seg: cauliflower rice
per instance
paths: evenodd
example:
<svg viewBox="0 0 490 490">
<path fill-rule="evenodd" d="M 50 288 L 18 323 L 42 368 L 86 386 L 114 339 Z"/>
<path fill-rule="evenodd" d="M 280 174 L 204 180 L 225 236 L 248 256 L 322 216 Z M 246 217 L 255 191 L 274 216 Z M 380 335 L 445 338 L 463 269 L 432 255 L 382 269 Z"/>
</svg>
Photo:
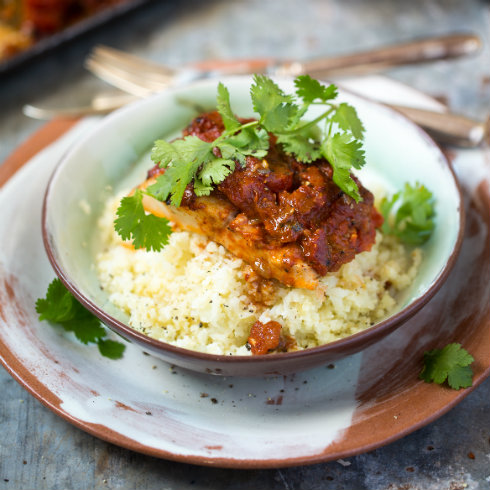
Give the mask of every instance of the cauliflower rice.
<svg viewBox="0 0 490 490">
<path fill-rule="evenodd" d="M 99 223 L 104 245 L 103 251 L 97 255 L 96 262 L 98 277 L 111 302 L 129 315 L 129 325 L 136 330 L 156 339 L 184 348 L 214 354 L 249 355 L 246 345 L 251 326 L 258 320 L 264 323 L 273 320 L 283 325 L 282 334 L 295 338 L 297 350 L 314 347 L 343 338 L 370 327 L 390 314 L 396 307 L 398 294 L 410 285 L 417 273 L 422 257 L 420 248 L 409 252 L 397 239 L 377 233 L 376 243 L 369 252 L 358 254 L 354 260 L 322 278 L 320 288 L 315 291 L 291 288 L 281 285 L 276 285 L 272 304 L 257 304 L 251 299 L 250 286 L 246 279 L 250 267 L 227 251 L 224 247 L 200 235 L 184 231 L 173 231 L 168 244 L 159 252 L 136 251 L 115 233 L 113 223 L 120 198 L 112 198 L 108 202 Z"/>
</svg>

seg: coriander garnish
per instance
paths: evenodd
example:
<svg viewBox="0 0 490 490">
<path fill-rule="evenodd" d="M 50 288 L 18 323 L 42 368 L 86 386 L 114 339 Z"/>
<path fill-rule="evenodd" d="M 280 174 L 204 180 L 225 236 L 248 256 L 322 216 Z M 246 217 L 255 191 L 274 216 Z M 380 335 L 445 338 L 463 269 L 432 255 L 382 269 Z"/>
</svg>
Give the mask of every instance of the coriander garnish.
<svg viewBox="0 0 490 490">
<path fill-rule="evenodd" d="M 158 250 L 167 242 L 170 229 L 163 218 L 158 218 L 158 223 L 151 223 L 141 215 L 142 192 L 174 206 L 180 206 L 186 188 L 191 182 L 196 196 L 207 196 L 239 165 L 244 167 L 248 156 L 262 158 L 266 156 L 269 148 L 269 133 L 274 134 L 286 153 L 294 155 L 297 160 L 304 163 L 310 163 L 321 158 L 326 158 L 333 168 L 333 180 L 343 191 L 357 202 L 361 201 L 358 186 L 351 176 L 351 168 L 359 169 L 366 163 L 362 143 L 364 128 L 354 108 L 346 103 L 334 104 L 333 100 L 337 97 L 337 87 L 333 84 L 326 86 L 306 75 L 299 76 L 294 81 L 296 89 L 295 94 L 287 94 L 271 79 L 262 75 L 255 75 L 250 93 L 254 110 L 259 116 L 257 120 L 243 123 L 236 117 L 231 107 L 229 91 L 221 82 L 218 86 L 217 107 L 225 128 L 222 134 L 212 142 L 203 141 L 196 136 L 189 136 L 170 142 L 162 140 L 156 141 L 151 154 L 152 160 L 166 170 L 144 191 L 140 191 L 123 201 L 117 213 L 116 230 L 124 239 L 133 238 L 136 247 Z M 323 106 L 325 110 L 312 120 L 302 119 L 311 106 Z M 151 232 L 150 226 L 159 229 Z"/>
<path fill-rule="evenodd" d="M 38 299 L 36 303 L 36 311 L 39 315 L 39 321 L 46 320 L 62 326 L 65 331 L 73 332 L 78 340 L 85 344 L 92 343 L 97 344 L 100 352 L 103 356 L 113 359 L 120 359 L 123 355 L 125 348 L 124 344 L 106 338 L 106 331 L 97 317 L 83 307 L 69 291 L 65 287 L 59 278 L 55 278 L 49 285 L 45 298 Z"/>
<path fill-rule="evenodd" d="M 453 389 L 458 390 L 461 388 L 466 388 L 472 386 L 472 380 L 473 372 L 470 366 L 475 360 L 459 343 L 452 343 L 447 345 L 442 349 L 435 349 L 424 353 L 424 367 L 418 377 L 428 383 L 433 382 L 438 384 L 442 384 L 447 380 L 448 385 Z"/>
<path fill-rule="evenodd" d="M 417 183 L 413 186 L 406 182 L 403 190 L 396 193 L 390 198 L 383 198 L 380 204 L 380 211 L 384 218 L 384 222 L 381 228 L 383 234 L 394 235 L 404 242 L 411 245 L 420 245 L 429 239 L 435 226 L 434 220 L 435 214 L 433 194 L 426 187 L 421 184 Z"/>
</svg>

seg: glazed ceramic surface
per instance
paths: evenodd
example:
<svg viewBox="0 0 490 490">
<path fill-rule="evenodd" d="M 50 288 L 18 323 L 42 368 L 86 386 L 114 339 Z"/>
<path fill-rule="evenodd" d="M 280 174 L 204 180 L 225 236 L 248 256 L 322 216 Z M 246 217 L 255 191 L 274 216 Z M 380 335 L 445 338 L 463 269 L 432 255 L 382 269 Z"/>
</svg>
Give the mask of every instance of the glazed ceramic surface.
<svg viewBox="0 0 490 490">
<path fill-rule="evenodd" d="M 361 180 L 369 189 L 381 189 L 390 194 L 402 189 L 405 182 L 422 183 L 433 192 L 436 204 L 436 229 L 428 243 L 424 245 L 423 263 L 414 282 L 399 299 L 399 309 L 378 325 L 348 338 L 305 351 L 269 356 L 219 356 L 192 352 L 151 339 L 127 326 L 127 316 L 108 301 L 107 293 L 100 288 L 93 265 L 95 256 L 100 247 L 96 231 L 96 222 L 105 201 L 114 191 L 129 189 L 144 180 L 147 170 L 153 166 L 147 152 L 157 138 L 172 139 L 198 114 L 195 107 L 211 110 L 215 105 L 217 80 L 208 80 L 163 93 L 125 108 L 102 121 L 95 129 L 70 148 L 51 179 L 46 196 L 44 220 L 45 241 L 50 260 L 59 276 L 78 298 L 108 325 L 130 340 L 137 342 L 162 359 L 192 370 L 228 375 L 286 374 L 321 365 L 357 351 L 386 335 L 419 309 L 436 291 L 452 266 L 459 248 L 462 231 L 462 212 L 461 197 L 451 168 L 442 152 L 420 129 L 396 112 L 345 91 L 340 93 L 340 101 L 354 104 L 366 129 L 365 149 L 368 164 L 360 173 Z M 235 77 L 223 80 L 230 91 L 233 110 L 242 117 L 254 116 L 249 94 L 252 77 Z M 278 80 L 285 92 L 293 92 L 296 88 L 291 80 Z M 314 118 L 320 110 L 315 106 L 308 117 Z"/>
<path fill-rule="evenodd" d="M 73 336 L 38 320 L 33 306 L 36 298 L 43 296 L 54 274 L 43 249 L 40 222 L 44 189 L 58 159 L 97 124 L 98 120 L 83 120 L 35 157 L 9 180 L 0 192 L 0 360 L 15 379 L 53 411 L 87 432 L 116 444 L 151 455 L 197 464 L 244 468 L 275 467 L 327 461 L 367 451 L 400 437 L 437 418 L 468 394 L 470 390 L 455 391 L 419 380 L 423 351 L 459 341 L 474 355 L 474 387 L 490 372 L 490 160 L 488 151 L 457 151 L 452 157 L 464 190 L 467 219 L 462 250 L 447 281 L 428 304 L 399 328 L 377 343 L 349 357 L 296 375 L 258 378 L 222 377 L 195 373 L 175 367 L 147 355 L 134 343 L 128 345 L 123 359 L 114 361 L 101 357 L 96 348 L 78 343 Z M 437 103 L 387 79 L 370 78 L 352 82 L 352 88 L 378 96 L 387 95 L 396 100 L 437 108 Z"/>
</svg>

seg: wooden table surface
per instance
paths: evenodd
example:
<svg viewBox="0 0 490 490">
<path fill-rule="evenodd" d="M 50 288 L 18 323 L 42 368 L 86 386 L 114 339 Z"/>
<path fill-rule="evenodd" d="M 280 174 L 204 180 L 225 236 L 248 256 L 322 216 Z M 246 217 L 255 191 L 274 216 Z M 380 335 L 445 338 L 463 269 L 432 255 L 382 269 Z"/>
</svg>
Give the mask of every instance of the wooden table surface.
<svg viewBox="0 0 490 490">
<path fill-rule="evenodd" d="M 408 3 L 385 0 L 310 0 L 301 2 L 293 0 L 220 0 L 176 2 L 162 0 L 151 2 L 137 11 L 96 30 L 10 74 L 0 76 L 0 162 L 44 123 L 23 117 L 20 110 L 25 103 L 61 105 L 83 103 L 104 85 L 83 70 L 82 59 L 96 43 L 105 43 L 159 61 L 177 65 L 202 59 L 271 56 L 296 59 L 345 53 L 409 39 L 453 32 L 477 32 L 485 44 L 481 54 L 470 58 L 390 70 L 387 75 L 444 100 L 456 111 L 480 118 L 486 117 L 490 108 L 490 2 L 473 0 L 414 0 Z M 198 467 L 151 458 L 108 444 L 80 431 L 54 415 L 21 388 L 4 370 L 0 368 L 0 489 L 197 489 L 368 489 L 490 489 L 490 379 L 486 381 L 455 408 L 434 423 L 388 446 L 344 461 L 278 470 L 224 470 Z"/>
</svg>

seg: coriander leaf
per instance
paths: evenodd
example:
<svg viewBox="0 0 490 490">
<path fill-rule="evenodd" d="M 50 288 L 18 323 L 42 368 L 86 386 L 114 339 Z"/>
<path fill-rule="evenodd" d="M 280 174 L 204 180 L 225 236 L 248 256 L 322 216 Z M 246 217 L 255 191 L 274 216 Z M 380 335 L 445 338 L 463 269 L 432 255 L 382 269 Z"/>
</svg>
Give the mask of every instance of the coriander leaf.
<svg viewBox="0 0 490 490">
<path fill-rule="evenodd" d="M 172 145 L 176 150 L 179 156 L 177 163 L 180 165 L 184 164 L 188 164 L 191 162 L 203 162 L 212 157 L 212 144 L 202 140 L 193 134 L 182 139 L 178 139 L 172 142 Z"/>
<path fill-rule="evenodd" d="M 230 98 L 228 89 L 220 82 L 218 85 L 217 104 L 217 109 L 221 116 L 226 130 L 231 131 L 236 130 L 241 124 L 237 119 L 234 114 L 231 108 L 230 102 Z"/>
<path fill-rule="evenodd" d="M 99 339 L 97 343 L 99 351 L 102 355 L 111 359 L 116 360 L 122 358 L 125 349 L 125 345 L 119 342 L 113 340 L 107 339 Z"/>
<path fill-rule="evenodd" d="M 117 211 L 117 218 L 115 221 L 115 229 L 123 240 L 133 240 L 133 244 L 135 248 L 143 248 L 158 251 L 168 242 L 168 238 L 171 233 L 171 229 L 168 220 L 146 213 L 143 206 L 143 193 L 138 188 L 133 195 L 123 198 Z M 171 166 L 166 173 L 172 168 Z"/>
<path fill-rule="evenodd" d="M 231 143 L 227 139 L 217 144 L 216 149 L 217 147 L 220 151 L 222 158 L 227 160 L 234 159 L 238 160 L 240 163 L 245 164 L 245 155 L 241 151 L 241 150 Z"/>
<path fill-rule="evenodd" d="M 472 385 L 473 372 L 470 366 L 461 366 L 456 369 L 452 370 L 448 375 L 447 381 L 449 386 L 453 389 L 457 390 L 461 388 L 465 388 L 473 386 Z"/>
<path fill-rule="evenodd" d="M 149 195 L 161 201 L 167 201 L 170 195 L 170 203 L 175 206 L 180 206 L 186 187 L 193 179 L 197 170 L 200 165 L 199 161 L 192 161 L 179 164 L 173 164 L 166 169 L 165 174 L 159 176 L 154 184 L 148 187 L 146 190 Z"/>
<path fill-rule="evenodd" d="M 379 207 L 379 212 L 383 215 L 384 221 L 381 229 L 384 234 L 395 234 L 394 225 L 394 217 L 390 216 L 395 205 L 399 201 L 401 194 L 401 190 L 390 197 L 392 198 L 384 197 L 381 201 Z"/>
<path fill-rule="evenodd" d="M 293 97 L 290 95 L 286 95 L 278 85 L 269 78 L 263 75 L 254 75 L 254 83 L 251 87 L 251 96 L 254 110 L 261 115 L 261 119 L 266 116 L 272 111 L 274 111 L 277 107 L 287 103 L 289 104 L 293 102 Z"/>
<path fill-rule="evenodd" d="M 170 143 L 164 140 L 156 140 L 151 151 L 151 158 L 155 163 L 159 163 L 160 167 L 164 168 L 168 166 L 172 161 L 178 160 L 178 154 L 174 146 Z"/>
<path fill-rule="evenodd" d="M 155 143 L 151 153 L 151 157 L 154 162 L 159 163 L 161 167 L 165 168 L 172 165 L 179 166 L 183 164 L 188 164 L 197 160 L 205 160 L 212 151 L 212 147 L 210 143 L 204 141 L 193 135 L 189 135 L 182 139 L 178 139 L 170 143 L 163 140 L 157 140 Z"/>
<path fill-rule="evenodd" d="M 169 176 L 165 177 L 165 174 L 159 174 L 154 183 L 146 188 L 146 192 L 151 196 L 160 201 L 165 202 L 170 195 L 172 191 L 173 181 Z M 176 170 L 170 170 L 174 167 L 167 167 L 165 173 L 169 172 L 173 172 Z"/>
<path fill-rule="evenodd" d="M 206 163 L 203 167 L 199 173 L 199 177 L 204 185 L 210 185 L 211 183 L 218 184 L 222 182 L 228 175 L 234 171 L 235 167 L 235 161 L 228 159 L 217 158 Z"/>
<path fill-rule="evenodd" d="M 337 123 L 342 130 L 351 132 L 353 136 L 357 139 L 363 139 L 365 129 L 357 114 L 356 110 L 353 107 L 346 103 L 341 103 L 336 109 L 335 113 L 332 117 L 332 120 Z"/>
<path fill-rule="evenodd" d="M 274 133 L 279 133 L 286 131 L 295 118 L 299 110 L 297 106 L 292 104 L 280 104 L 270 110 L 262 116 L 261 121 L 262 126 L 268 131 Z"/>
<path fill-rule="evenodd" d="M 132 232 L 133 238 L 133 245 L 136 249 L 143 248 L 148 251 L 152 250 L 157 251 L 161 250 L 162 247 L 168 243 L 168 238 L 172 232 L 172 230 L 167 219 L 150 214 L 142 215 L 136 228 L 134 228 Z"/>
<path fill-rule="evenodd" d="M 41 321 L 45 320 L 55 322 L 61 322 L 71 320 L 75 314 L 74 306 L 76 302 L 75 298 L 70 293 L 59 279 L 54 279 L 48 287 L 46 298 L 41 298 L 36 301 L 36 311 L 39 315 Z"/>
<path fill-rule="evenodd" d="M 323 102 L 331 99 L 335 99 L 337 95 L 337 87 L 331 83 L 328 87 L 323 85 L 317 80 L 312 78 L 308 75 L 301 75 L 296 78 L 294 82 L 297 89 L 296 93 L 298 97 L 302 98 L 305 104 L 311 104 L 314 100 L 319 99 Z"/>
<path fill-rule="evenodd" d="M 469 366 L 474 362 L 474 358 L 458 343 L 447 344 L 443 349 L 435 349 L 424 353 L 424 366 L 418 377 L 428 383 L 433 381 L 438 384 L 442 384 L 447 380 L 450 387 L 457 390 L 461 387 L 466 388 L 472 385 L 472 378 L 473 372 Z"/>
<path fill-rule="evenodd" d="M 309 108 L 309 104 L 305 104 L 301 107 L 296 109 L 296 113 L 292 115 L 291 119 L 290 119 L 288 128 L 289 132 L 293 131 L 297 132 L 299 128 L 302 121 L 301 119 L 305 115 Z M 322 135 L 321 132 L 316 124 L 310 125 L 310 123 L 307 123 L 307 132 L 311 127 L 318 129 L 319 131 L 317 135 L 318 140 L 320 140 Z"/>
<path fill-rule="evenodd" d="M 237 150 L 237 154 L 254 156 L 257 158 L 262 158 L 266 156 L 269 148 L 269 135 L 265 129 L 256 127 L 252 128 L 249 127 L 242 130 L 238 133 L 226 139 L 226 143 L 234 146 Z M 221 149 L 221 144 L 217 146 Z"/>
<path fill-rule="evenodd" d="M 296 155 L 297 159 L 305 163 L 309 163 L 318 159 L 321 157 L 321 150 L 318 141 L 309 137 L 308 134 L 298 133 L 300 134 L 286 135 L 279 135 L 277 141 L 282 145 L 285 152 L 287 153 Z"/>
<path fill-rule="evenodd" d="M 162 201 L 166 201 L 170 195 L 170 203 L 175 206 L 180 206 L 187 185 L 191 182 L 200 166 L 210 160 L 215 158 L 212 152 L 212 144 L 202 140 L 196 136 L 191 135 L 168 144 L 170 147 L 163 145 L 155 146 L 152 153 L 152 159 L 156 162 L 157 156 L 166 158 L 160 162 L 160 165 L 166 167 L 166 172 L 158 177 L 155 183 L 147 188 L 148 194 Z"/>
<path fill-rule="evenodd" d="M 210 185 L 205 185 L 202 181 L 195 177 L 194 182 L 194 193 L 198 196 L 208 196 L 213 190 L 213 185 L 209 184 Z"/>
<path fill-rule="evenodd" d="M 78 340 L 85 344 L 92 342 L 96 342 L 101 338 L 105 337 L 106 332 L 100 323 L 100 320 L 87 310 L 79 303 L 75 299 L 75 305 L 76 313 L 73 319 L 62 322 L 57 322 L 67 331 L 72 331 Z"/>
<path fill-rule="evenodd" d="M 361 199 L 358 187 L 355 181 L 351 178 L 350 169 L 353 167 L 359 169 L 365 164 L 364 152 L 362 149 L 362 143 L 354 138 L 348 133 L 337 133 L 322 143 L 322 152 L 333 168 L 333 180 L 339 188 L 350 196 L 358 203 Z"/>
<path fill-rule="evenodd" d="M 39 315 L 39 321 L 47 320 L 60 325 L 66 331 L 73 332 L 78 340 L 85 344 L 92 343 L 97 343 L 101 354 L 112 359 L 117 359 L 121 358 L 125 349 L 125 345 L 118 342 L 106 339 L 106 331 L 101 324 L 99 319 L 94 315 L 83 307 L 69 291 L 65 287 L 59 278 L 55 278 L 49 285 L 45 298 L 38 299 L 36 303 L 36 311 Z"/>
<path fill-rule="evenodd" d="M 239 162 L 243 168 L 246 163 L 246 156 L 242 153 L 240 148 L 238 148 L 232 144 L 227 139 L 219 143 L 215 146 L 221 152 L 222 159 L 229 160 L 235 160 Z M 233 162 L 233 166 L 236 164 Z"/>
<path fill-rule="evenodd" d="M 217 108 L 222 118 L 225 129 L 213 142 L 206 142 L 195 136 L 187 136 L 169 143 L 157 141 L 152 151 L 152 159 L 167 169 L 146 192 L 157 199 L 179 206 L 187 186 L 194 180 L 194 190 L 197 196 L 209 195 L 212 191 L 212 186 L 220 183 L 233 171 L 237 162 L 244 168 L 248 157 L 265 158 L 269 148 L 270 132 L 276 137 L 286 153 L 294 155 L 299 161 L 310 163 L 324 155 L 334 167 L 334 180 L 341 189 L 356 200 L 360 200 L 358 187 L 350 175 L 350 168 L 361 168 L 364 163 L 364 154 L 360 144 L 364 130 L 354 108 L 345 103 L 337 106 L 331 102 L 337 95 L 337 88 L 333 85 L 325 86 L 305 74 L 295 80 L 296 94 L 286 94 L 273 80 L 263 75 L 255 75 L 250 91 L 253 107 L 260 117 L 258 121 L 251 121 L 241 124 L 231 109 L 229 90 L 219 82 L 217 93 Z M 326 105 L 325 111 L 311 121 L 304 121 L 303 117 L 312 103 Z M 337 127 L 344 132 L 331 136 L 332 127 Z M 324 119 L 326 131 L 321 132 L 318 125 Z M 297 105 L 296 100 L 301 100 L 302 106 Z"/>
<path fill-rule="evenodd" d="M 420 245 L 426 242 L 430 237 L 435 226 L 434 220 L 435 214 L 433 194 L 422 184 L 416 183 L 413 187 L 410 183 L 406 183 L 403 190 L 395 194 L 389 199 L 383 198 L 380 205 L 380 211 L 384 218 L 384 222 L 381 228 L 383 233 L 398 236 L 403 242 L 413 245 Z"/>
</svg>

